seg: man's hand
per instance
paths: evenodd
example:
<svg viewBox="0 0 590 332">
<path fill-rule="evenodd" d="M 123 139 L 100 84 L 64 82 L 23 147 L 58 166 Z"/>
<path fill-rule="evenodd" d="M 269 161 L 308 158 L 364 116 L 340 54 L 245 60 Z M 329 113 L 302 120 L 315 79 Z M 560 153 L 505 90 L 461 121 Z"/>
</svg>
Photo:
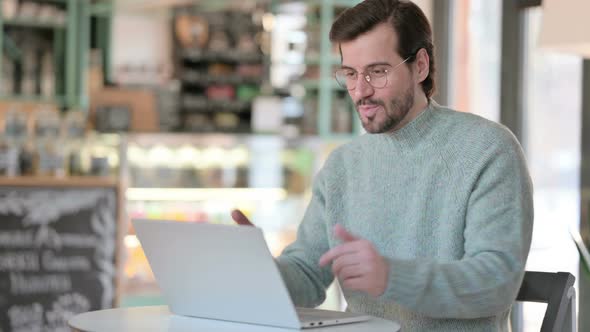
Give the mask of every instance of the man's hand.
<svg viewBox="0 0 590 332">
<path fill-rule="evenodd" d="M 342 226 L 338 224 L 334 227 L 335 236 L 343 242 L 339 245 L 326 252 L 320 259 L 319 264 L 322 268 L 332 262 L 332 269 L 333 273 L 339 280 L 342 287 L 352 290 L 364 291 L 374 297 L 382 295 L 387 287 L 389 265 L 385 258 L 379 254 L 372 243 L 364 239 L 358 238 L 351 234 Z"/>
<path fill-rule="evenodd" d="M 240 210 L 236 209 L 231 212 L 231 216 L 234 221 L 238 224 L 241 225 L 250 226 L 254 226 L 250 221 Z"/>
</svg>

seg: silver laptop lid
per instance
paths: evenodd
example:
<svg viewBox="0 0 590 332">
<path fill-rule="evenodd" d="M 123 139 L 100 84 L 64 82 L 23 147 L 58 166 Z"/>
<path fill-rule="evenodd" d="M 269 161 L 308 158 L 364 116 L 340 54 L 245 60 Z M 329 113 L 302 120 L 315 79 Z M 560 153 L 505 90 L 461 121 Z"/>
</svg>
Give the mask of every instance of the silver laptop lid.
<svg viewBox="0 0 590 332">
<path fill-rule="evenodd" d="M 301 324 L 280 274 L 264 240 L 261 230 L 256 227 L 164 221 L 134 220 L 133 225 L 160 288 L 171 312 L 181 315 L 300 329 Z"/>
</svg>

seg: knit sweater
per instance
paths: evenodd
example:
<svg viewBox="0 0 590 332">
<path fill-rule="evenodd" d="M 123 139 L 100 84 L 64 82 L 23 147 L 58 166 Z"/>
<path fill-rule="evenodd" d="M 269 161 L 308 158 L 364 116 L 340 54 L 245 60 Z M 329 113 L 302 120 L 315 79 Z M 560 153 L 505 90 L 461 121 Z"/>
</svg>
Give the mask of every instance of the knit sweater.
<svg viewBox="0 0 590 332">
<path fill-rule="evenodd" d="M 532 235 L 533 217 L 532 186 L 521 147 L 513 135 L 503 126 L 475 115 L 446 109 L 432 102 L 420 115 L 396 132 L 384 134 L 365 134 L 333 151 L 316 177 L 312 189 L 312 198 L 297 233 L 297 238 L 276 260 L 295 305 L 310 307 L 319 305 L 325 298 L 325 289 L 334 279 L 330 266 L 320 269 L 318 262 L 321 255 L 340 243 L 333 235 L 333 227 L 337 222 L 351 233 L 372 242 L 378 251 L 389 262 L 388 287 L 378 299 L 360 291 L 343 290 L 350 311 L 369 314 L 401 323 L 403 331 L 508 331 L 508 316 L 522 280 Z"/>
</svg>

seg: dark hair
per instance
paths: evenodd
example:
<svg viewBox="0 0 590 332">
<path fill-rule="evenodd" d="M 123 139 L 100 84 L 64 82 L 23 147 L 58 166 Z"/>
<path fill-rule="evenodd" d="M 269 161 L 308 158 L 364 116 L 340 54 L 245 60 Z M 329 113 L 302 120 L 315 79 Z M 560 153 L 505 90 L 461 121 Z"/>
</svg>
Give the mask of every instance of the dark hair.
<svg viewBox="0 0 590 332">
<path fill-rule="evenodd" d="M 333 23 L 329 35 L 331 41 L 340 43 L 354 40 L 360 35 L 369 31 L 382 22 L 390 22 L 399 39 L 399 43 L 397 51 L 403 59 L 410 57 L 409 62 L 415 61 L 415 55 L 421 48 L 425 49 L 430 59 L 429 74 L 421 84 L 425 95 L 429 98 L 433 95 L 435 88 L 434 77 L 435 73 L 434 52 L 434 46 L 432 40 L 432 32 L 429 22 L 420 8 L 411 1 L 401 0 L 365 0 L 357 5 L 342 12 Z"/>
</svg>

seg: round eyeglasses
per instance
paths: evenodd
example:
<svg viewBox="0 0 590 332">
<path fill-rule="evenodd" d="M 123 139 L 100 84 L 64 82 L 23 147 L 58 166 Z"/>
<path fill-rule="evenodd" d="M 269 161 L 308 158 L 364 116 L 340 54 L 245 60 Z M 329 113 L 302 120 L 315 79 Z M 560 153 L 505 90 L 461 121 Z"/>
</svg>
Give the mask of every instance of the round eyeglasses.
<svg viewBox="0 0 590 332">
<path fill-rule="evenodd" d="M 374 88 L 378 89 L 383 88 L 387 85 L 388 81 L 387 78 L 389 74 L 413 57 L 409 56 L 397 65 L 393 66 L 386 64 L 378 64 L 370 66 L 365 71 L 360 73 L 365 81 Z M 337 82 L 340 86 L 350 91 L 355 90 L 358 80 L 359 72 L 351 68 L 341 68 L 336 70 L 334 75 Z"/>
</svg>

